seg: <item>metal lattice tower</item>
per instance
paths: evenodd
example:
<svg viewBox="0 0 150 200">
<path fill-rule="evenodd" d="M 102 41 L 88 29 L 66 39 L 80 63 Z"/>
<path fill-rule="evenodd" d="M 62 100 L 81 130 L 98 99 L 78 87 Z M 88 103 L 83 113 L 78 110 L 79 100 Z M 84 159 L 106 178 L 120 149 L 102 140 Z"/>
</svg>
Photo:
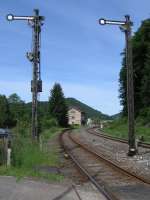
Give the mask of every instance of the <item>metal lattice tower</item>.
<svg viewBox="0 0 150 200">
<path fill-rule="evenodd" d="M 41 91 L 42 93 L 42 84 L 40 68 L 40 50 L 41 44 L 40 46 L 41 38 L 41 26 L 43 25 L 42 20 L 43 22 L 43 17 L 39 16 L 39 10 L 34 10 L 35 14 L 34 20 L 33 21 L 29 21 L 29 25 L 33 28 L 33 43 L 32 52 L 27 53 L 27 55 L 28 59 L 32 62 L 33 66 L 33 78 L 31 82 L 32 101 L 32 138 L 33 140 L 37 140 L 39 135 L 38 128 L 38 95 Z"/>
<path fill-rule="evenodd" d="M 34 10 L 34 15 L 32 16 L 15 16 L 11 14 L 8 14 L 6 18 L 7 18 L 8 21 L 19 20 L 26 20 L 31 27 L 33 31 L 32 52 L 28 52 L 27 54 L 27 58 L 32 62 L 33 68 L 33 78 L 31 82 L 32 101 L 32 139 L 37 141 L 39 133 L 38 132 L 38 97 L 40 92 L 42 92 L 42 82 L 40 72 L 40 51 L 41 33 L 41 27 L 43 24 L 44 17 L 43 16 L 39 16 L 39 10 L 37 9 Z"/>
</svg>

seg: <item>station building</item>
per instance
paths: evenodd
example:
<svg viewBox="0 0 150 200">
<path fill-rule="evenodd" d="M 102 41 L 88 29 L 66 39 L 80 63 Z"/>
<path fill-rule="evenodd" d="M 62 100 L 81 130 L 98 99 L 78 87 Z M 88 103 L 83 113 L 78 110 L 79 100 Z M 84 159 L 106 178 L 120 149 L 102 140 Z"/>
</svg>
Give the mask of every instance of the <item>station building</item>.
<svg viewBox="0 0 150 200">
<path fill-rule="evenodd" d="M 71 106 L 70 108 L 69 106 L 68 115 L 68 124 L 70 125 L 74 125 L 72 124 L 77 125 L 81 125 L 85 124 L 85 114 L 82 110 L 81 112 L 81 109 L 75 106 Z"/>
</svg>

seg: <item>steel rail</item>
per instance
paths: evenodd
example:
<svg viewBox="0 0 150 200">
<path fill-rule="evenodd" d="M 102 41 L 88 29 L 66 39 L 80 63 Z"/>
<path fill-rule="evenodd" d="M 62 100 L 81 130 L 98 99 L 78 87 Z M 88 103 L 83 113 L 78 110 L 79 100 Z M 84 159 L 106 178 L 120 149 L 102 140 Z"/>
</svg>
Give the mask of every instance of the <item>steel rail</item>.
<svg viewBox="0 0 150 200">
<path fill-rule="evenodd" d="M 82 200 L 79 194 L 79 193 L 76 188 L 75 185 L 72 184 L 70 187 L 61 194 L 53 199 L 54 200 L 60 200 L 66 195 L 73 190 L 74 190 L 75 193 L 79 200 Z"/>
<path fill-rule="evenodd" d="M 86 144 L 82 142 L 76 138 L 71 135 L 69 135 L 70 139 L 72 139 L 73 142 L 79 145 L 86 150 L 94 155 L 98 157 L 102 160 L 106 162 L 109 166 L 111 166 L 121 172 L 122 174 L 126 174 L 126 175 L 134 178 L 146 184 L 150 185 L 150 180 L 147 180 L 141 177 L 134 173 L 122 168 L 122 167 L 119 166 L 115 163 L 107 158 L 103 155 L 96 151 L 95 150 L 93 147 Z"/>
<path fill-rule="evenodd" d="M 89 173 L 80 163 L 70 151 L 70 149 L 68 149 L 68 148 L 65 144 L 63 139 L 63 135 L 67 132 L 65 131 L 64 131 L 60 134 L 59 141 L 60 139 L 60 143 L 63 148 L 67 153 L 71 159 L 83 174 L 93 183 L 100 193 L 104 195 L 107 199 L 108 200 L 120 200 L 116 197 L 109 191 L 108 190 L 104 185 L 100 185 L 96 180 L 96 179 L 92 177 Z"/>
<path fill-rule="evenodd" d="M 96 136 L 104 138 L 115 141 L 128 144 L 128 140 L 126 139 L 122 139 L 118 137 L 108 135 L 102 130 L 100 131 L 104 133 L 102 134 L 103 133 L 99 133 L 93 129 L 96 129 L 94 128 L 89 128 L 91 129 L 87 129 L 87 131 L 88 133 L 96 135 Z M 150 144 L 148 143 L 143 142 L 139 142 L 138 145 L 139 146 L 141 147 L 150 149 Z"/>
</svg>

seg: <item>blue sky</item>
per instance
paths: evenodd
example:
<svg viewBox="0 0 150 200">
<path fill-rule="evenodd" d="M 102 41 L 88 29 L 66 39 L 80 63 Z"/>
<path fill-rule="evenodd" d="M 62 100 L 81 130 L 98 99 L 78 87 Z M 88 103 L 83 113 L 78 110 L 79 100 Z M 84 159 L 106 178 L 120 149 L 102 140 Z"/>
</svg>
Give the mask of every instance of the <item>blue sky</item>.
<svg viewBox="0 0 150 200">
<path fill-rule="evenodd" d="M 18 15 L 32 15 L 34 7 L 40 9 L 40 13 L 46 17 L 45 22 L 42 28 L 42 47 L 41 52 L 43 91 L 40 96 L 40 100 L 48 100 L 49 92 L 55 82 L 61 83 L 66 97 L 73 97 L 107 114 L 115 114 L 121 110 L 118 96 L 119 82 L 118 84 L 119 73 L 121 66 L 121 58 L 120 54 L 124 47 L 124 36 L 116 26 L 99 26 L 98 19 L 102 17 L 109 19 L 124 20 L 124 15 L 130 14 L 134 23 L 133 32 L 140 26 L 142 20 L 150 17 L 150 0 L 141 0 L 104 0 L 43 0 L 2 0 L 0 10 L 0 31 L 1 35 L 0 40 L 0 94 L 10 95 L 15 92 L 25 101 L 31 101 L 30 82 L 32 74 L 32 67 L 30 62 L 26 59 L 25 55 L 31 48 L 31 29 L 26 22 L 20 21 L 8 22 L 4 19 L 6 14 L 11 13 Z"/>
</svg>

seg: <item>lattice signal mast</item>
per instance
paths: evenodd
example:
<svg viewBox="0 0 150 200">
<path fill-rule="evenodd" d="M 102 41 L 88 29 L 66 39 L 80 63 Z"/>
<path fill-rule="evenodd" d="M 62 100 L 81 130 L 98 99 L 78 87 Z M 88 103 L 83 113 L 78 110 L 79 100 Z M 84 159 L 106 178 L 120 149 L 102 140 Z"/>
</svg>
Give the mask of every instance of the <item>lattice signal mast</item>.
<svg viewBox="0 0 150 200">
<path fill-rule="evenodd" d="M 34 10 L 34 15 L 32 16 L 15 16 L 11 14 L 8 14 L 7 16 L 7 20 L 11 21 L 16 20 L 27 20 L 33 31 L 32 52 L 28 52 L 27 54 L 27 58 L 28 58 L 31 63 L 32 61 L 33 69 L 33 78 L 31 82 L 32 101 L 32 139 L 34 140 L 38 140 L 38 134 L 39 136 L 38 129 L 38 93 L 42 92 L 42 87 L 41 72 L 40 67 L 41 69 L 40 62 L 40 50 L 41 44 L 40 46 L 41 40 L 41 27 L 43 24 L 44 18 L 43 16 L 39 16 L 39 10 L 37 9 Z"/>
</svg>

